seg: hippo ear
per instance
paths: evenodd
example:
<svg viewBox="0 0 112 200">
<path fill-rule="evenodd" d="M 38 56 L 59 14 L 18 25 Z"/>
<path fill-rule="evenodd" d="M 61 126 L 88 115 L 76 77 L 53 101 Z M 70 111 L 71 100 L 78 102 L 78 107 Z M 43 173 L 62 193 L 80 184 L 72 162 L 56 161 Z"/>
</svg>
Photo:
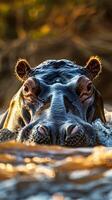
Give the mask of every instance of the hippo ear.
<svg viewBox="0 0 112 200">
<path fill-rule="evenodd" d="M 94 56 L 90 58 L 85 67 L 85 68 L 89 74 L 91 80 L 92 79 L 93 80 L 95 78 L 101 73 L 102 68 L 100 59 L 96 56 Z"/>
<path fill-rule="evenodd" d="M 24 81 L 28 78 L 30 73 L 31 73 L 32 70 L 29 63 L 24 59 L 19 59 L 16 64 L 15 69 L 16 74 L 18 78 L 22 81 Z"/>
</svg>

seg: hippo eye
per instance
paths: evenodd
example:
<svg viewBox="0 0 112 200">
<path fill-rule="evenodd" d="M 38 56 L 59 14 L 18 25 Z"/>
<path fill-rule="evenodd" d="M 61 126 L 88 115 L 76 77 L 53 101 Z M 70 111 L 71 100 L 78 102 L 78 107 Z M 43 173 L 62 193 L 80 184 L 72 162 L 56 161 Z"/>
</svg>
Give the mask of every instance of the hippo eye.
<svg viewBox="0 0 112 200">
<path fill-rule="evenodd" d="M 23 87 L 22 92 L 24 96 L 30 94 L 30 90 L 29 86 L 25 84 L 24 86 L 23 84 Z"/>
<path fill-rule="evenodd" d="M 35 100 L 36 102 L 38 98 L 38 94 L 39 95 L 41 90 L 40 87 L 39 83 L 31 78 L 29 78 L 24 84 L 22 88 L 22 93 L 24 98 L 29 101 L 33 103 Z"/>
<path fill-rule="evenodd" d="M 29 91 L 29 89 L 27 85 L 24 85 L 23 87 L 23 91 L 24 93 L 28 93 Z"/>
<path fill-rule="evenodd" d="M 77 85 L 76 92 L 79 97 L 82 103 L 83 102 L 85 101 L 92 96 L 93 92 L 93 87 L 92 80 L 91 82 L 88 78 L 82 77 L 81 81 L 80 79 Z"/>
<path fill-rule="evenodd" d="M 92 82 L 90 82 L 89 84 L 88 82 L 87 89 L 88 92 L 91 91 L 92 87 Z"/>
</svg>

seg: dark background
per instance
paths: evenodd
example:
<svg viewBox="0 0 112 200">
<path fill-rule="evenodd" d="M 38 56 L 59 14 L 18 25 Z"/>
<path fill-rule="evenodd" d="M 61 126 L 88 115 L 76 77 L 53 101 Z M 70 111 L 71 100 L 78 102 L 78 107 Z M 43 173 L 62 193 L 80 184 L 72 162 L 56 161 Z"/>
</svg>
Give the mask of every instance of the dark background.
<svg viewBox="0 0 112 200">
<path fill-rule="evenodd" d="M 85 65 L 90 56 L 97 55 L 101 58 L 103 69 L 102 73 L 95 83 L 101 92 L 104 99 L 105 103 L 110 104 L 112 101 L 112 1 L 108 0 L 60 0 L 14 0 L 0 0 L 0 109 L 5 109 L 8 105 L 12 96 L 13 96 L 20 86 L 20 84 L 17 80 L 14 74 L 14 67 L 18 58 L 26 58 L 30 63 L 32 67 L 37 65 L 41 62 L 47 59 L 59 59 L 64 58 L 72 60 L 81 65 Z"/>
</svg>

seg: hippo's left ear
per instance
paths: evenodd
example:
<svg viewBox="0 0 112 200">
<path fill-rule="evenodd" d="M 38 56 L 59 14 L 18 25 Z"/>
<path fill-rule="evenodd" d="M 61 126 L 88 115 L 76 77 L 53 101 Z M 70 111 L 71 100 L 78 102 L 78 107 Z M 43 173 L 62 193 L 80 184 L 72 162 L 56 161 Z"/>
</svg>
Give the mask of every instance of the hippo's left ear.
<svg viewBox="0 0 112 200">
<path fill-rule="evenodd" d="M 24 59 L 19 59 L 16 64 L 15 69 L 16 74 L 18 78 L 22 81 L 24 81 L 28 78 L 30 73 L 31 73 L 32 70 L 29 63 Z"/>
<path fill-rule="evenodd" d="M 85 68 L 89 74 L 91 80 L 92 80 L 98 76 L 101 72 L 102 68 L 100 59 L 96 56 L 94 56 L 90 58 L 85 67 Z"/>
</svg>

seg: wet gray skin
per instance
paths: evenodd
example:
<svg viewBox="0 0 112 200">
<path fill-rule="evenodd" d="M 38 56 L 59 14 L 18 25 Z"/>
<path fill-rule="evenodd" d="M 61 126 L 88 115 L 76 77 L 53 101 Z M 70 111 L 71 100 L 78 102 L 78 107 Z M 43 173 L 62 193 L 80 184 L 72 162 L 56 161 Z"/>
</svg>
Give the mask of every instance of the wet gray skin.
<svg viewBox="0 0 112 200">
<path fill-rule="evenodd" d="M 33 142 L 37 144 L 54 144 L 70 146 L 74 147 L 93 146 L 98 145 L 97 137 L 97 133 L 96 129 L 92 126 L 92 122 L 98 119 L 105 123 L 104 111 L 102 98 L 100 94 L 93 84 L 93 80 L 98 76 L 101 70 L 101 63 L 97 57 L 92 57 L 84 67 L 79 66 L 68 60 L 63 59 L 61 60 L 48 60 L 42 63 L 38 66 L 32 69 L 29 64 L 26 60 L 22 59 L 17 62 L 16 67 L 16 72 L 19 79 L 23 81 L 23 85 L 18 92 L 13 98 L 11 102 L 8 110 L 2 119 L 1 124 L 2 132 L 0 136 L 0 140 L 3 141 L 4 140 L 4 136 L 10 139 L 14 138 L 22 142 L 26 141 Z M 9 132 L 6 134 L 7 130 Z"/>
</svg>

